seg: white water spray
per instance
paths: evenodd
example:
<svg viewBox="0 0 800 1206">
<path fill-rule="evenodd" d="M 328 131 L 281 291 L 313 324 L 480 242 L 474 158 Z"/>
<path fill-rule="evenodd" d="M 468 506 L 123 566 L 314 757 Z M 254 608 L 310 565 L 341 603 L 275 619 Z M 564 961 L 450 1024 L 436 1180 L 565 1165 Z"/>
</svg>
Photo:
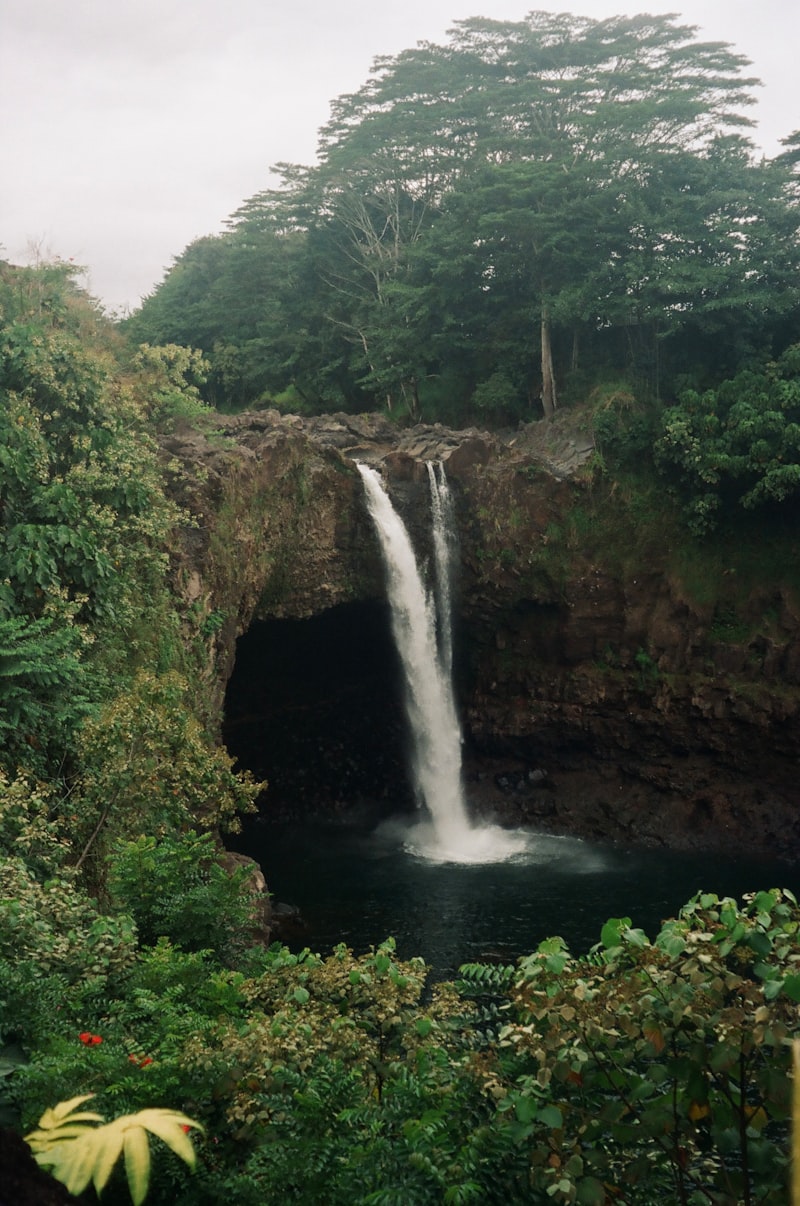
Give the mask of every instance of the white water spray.
<svg viewBox="0 0 800 1206">
<path fill-rule="evenodd" d="M 525 837 L 493 827 L 471 826 L 464 801 L 461 770 L 461 735 L 452 690 L 452 633 L 450 621 L 450 564 L 453 552 L 449 537 L 449 496 L 442 466 L 429 466 L 434 530 L 435 592 L 426 591 L 405 525 L 395 511 L 377 473 L 367 466 L 358 465 L 365 486 L 368 508 L 380 540 L 386 572 L 393 633 L 404 671 L 406 704 L 412 740 L 412 772 L 419 806 L 427 812 L 428 820 L 416 826 L 407 843 L 409 849 L 431 860 L 445 862 L 476 862 L 499 861 L 525 848 Z"/>
</svg>

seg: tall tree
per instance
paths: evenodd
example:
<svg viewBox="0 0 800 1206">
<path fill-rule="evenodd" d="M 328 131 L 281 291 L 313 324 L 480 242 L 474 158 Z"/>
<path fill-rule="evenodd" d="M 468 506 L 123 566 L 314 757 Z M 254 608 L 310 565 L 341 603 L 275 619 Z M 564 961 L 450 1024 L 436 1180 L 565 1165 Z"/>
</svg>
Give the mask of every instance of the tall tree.
<svg viewBox="0 0 800 1206">
<path fill-rule="evenodd" d="M 757 353 L 797 305 L 797 141 L 772 162 L 756 163 L 745 134 L 755 80 L 743 74 L 747 61 L 723 43 L 695 41 L 696 30 L 669 16 L 614 17 L 604 21 L 535 11 L 520 23 L 475 19 L 458 23 L 443 46 L 430 43 L 378 61 L 363 88 L 334 102 L 314 167 L 281 166 L 283 186 L 253 197 L 232 217 L 229 235 L 190 247 L 140 314 L 143 322 L 158 319 L 159 340 L 174 339 L 182 321 L 212 361 L 211 382 L 245 402 L 292 386 L 307 408 L 390 406 L 403 397 L 411 413 L 455 383 L 461 397 L 541 396 L 546 415 L 554 414 L 563 366 L 577 367 L 582 346 L 605 347 L 619 362 L 637 365 L 658 390 L 665 348 L 676 370 L 712 353 L 729 374 L 746 346 Z M 734 337 L 738 313 L 746 319 L 747 341 Z"/>
<path fill-rule="evenodd" d="M 448 46 L 425 45 L 391 59 L 378 60 L 373 76 L 360 92 L 337 103 L 332 121 L 323 133 L 321 173 L 355 161 L 370 146 L 381 146 L 373 174 L 401 181 L 431 205 L 452 191 L 469 191 L 475 199 L 473 241 L 483 254 L 492 242 L 491 223 L 500 241 L 487 257 L 491 263 L 508 250 L 524 255 L 531 276 L 532 314 L 539 331 L 543 406 L 550 415 L 556 406 L 551 333 L 554 314 L 586 307 L 579 279 L 599 272 L 619 247 L 619 222 L 608 225 L 608 215 L 641 183 L 657 156 L 681 148 L 698 152 L 722 131 L 750 124 L 738 109 L 752 100 L 748 89 L 758 81 L 740 76 L 746 60 L 720 43 L 694 42 L 694 27 L 676 25 L 673 17 L 618 17 L 603 21 L 535 11 L 525 21 L 509 23 L 476 19 L 457 23 Z M 588 228 L 585 235 L 575 228 L 576 220 Z"/>
</svg>

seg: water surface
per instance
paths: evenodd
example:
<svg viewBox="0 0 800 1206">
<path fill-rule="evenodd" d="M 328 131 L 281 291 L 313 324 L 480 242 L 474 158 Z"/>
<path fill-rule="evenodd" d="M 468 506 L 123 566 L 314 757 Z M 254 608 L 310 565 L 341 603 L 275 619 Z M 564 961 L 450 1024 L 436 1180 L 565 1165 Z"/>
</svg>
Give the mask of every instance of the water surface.
<svg viewBox="0 0 800 1206">
<path fill-rule="evenodd" d="M 653 938 L 663 920 L 671 916 L 699 889 L 741 898 L 742 893 L 777 886 L 800 892 L 799 867 L 748 859 L 647 850 L 630 851 L 561 837 L 529 835 L 526 849 L 504 861 L 469 865 L 430 862 L 404 847 L 409 833 L 403 822 L 379 826 L 339 824 L 272 825 L 261 821 L 250 823 L 237 840 L 237 848 L 262 863 L 273 898 L 299 907 L 305 924 L 290 943 L 327 953 L 339 941 L 362 953 L 391 935 L 396 939 L 400 957 L 422 955 L 438 975 L 452 975 L 461 963 L 479 959 L 509 961 L 534 949 L 543 938 L 560 933 L 575 953 L 583 953 L 598 940 L 601 926 L 609 916 L 628 916 Z"/>
</svg>

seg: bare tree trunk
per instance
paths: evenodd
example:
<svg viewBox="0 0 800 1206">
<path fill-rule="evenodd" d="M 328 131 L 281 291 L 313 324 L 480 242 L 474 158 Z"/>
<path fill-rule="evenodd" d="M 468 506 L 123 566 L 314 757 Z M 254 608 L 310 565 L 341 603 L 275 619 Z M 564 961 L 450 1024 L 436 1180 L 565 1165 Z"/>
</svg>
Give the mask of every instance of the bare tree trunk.
<svg viewBox="0 0 800 1206">
<path fill-rule="evenodd" d="M 541 357 L 542 379 L 542 403 L 545 419 L 553 418 L 557 405 L 556 389 L 553 366 L 549 315 L 546 306 L 543 306 L 541 324 Z"/>
</svg>

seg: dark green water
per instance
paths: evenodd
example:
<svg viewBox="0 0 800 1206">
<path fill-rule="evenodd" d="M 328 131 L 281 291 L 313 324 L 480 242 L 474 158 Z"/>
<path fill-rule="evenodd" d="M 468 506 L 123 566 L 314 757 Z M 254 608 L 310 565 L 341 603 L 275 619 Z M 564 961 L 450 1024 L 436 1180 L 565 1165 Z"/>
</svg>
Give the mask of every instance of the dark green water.
<svg viewBox="0 0 800 1206">
<path fill-rule="evenodd" d="M 543 938 L 559 933 L 577 954 L 598 941 L 601 925 L 610 916 L 628 916 L 653 938 L 662 920 L 672 916 L 698 889 L 741 898 L 742 893 L 777 886 L 800 892 L 800 869 L 796 865 L 649 850 L 626 851 L 566 838 L 532 835 L 527 852 L 504 862 L 474 865 L 432 864 L 405 851 L 400 828 L 347 825 L 271 825 L 262 821 L 249 824 L 235 846 L 261 863 L 274 899 L 299 907 L 305 925 L 288 942 L 294 948 L 306 945 L 325 954 L 339 941 L 361 953 L 390 935 L 396 938 L 399 956 L 422 955 L 439 976 L 453 974 L 462 962 L 485 959 L 509 961 L 534 949 Z"/>
</svg>

